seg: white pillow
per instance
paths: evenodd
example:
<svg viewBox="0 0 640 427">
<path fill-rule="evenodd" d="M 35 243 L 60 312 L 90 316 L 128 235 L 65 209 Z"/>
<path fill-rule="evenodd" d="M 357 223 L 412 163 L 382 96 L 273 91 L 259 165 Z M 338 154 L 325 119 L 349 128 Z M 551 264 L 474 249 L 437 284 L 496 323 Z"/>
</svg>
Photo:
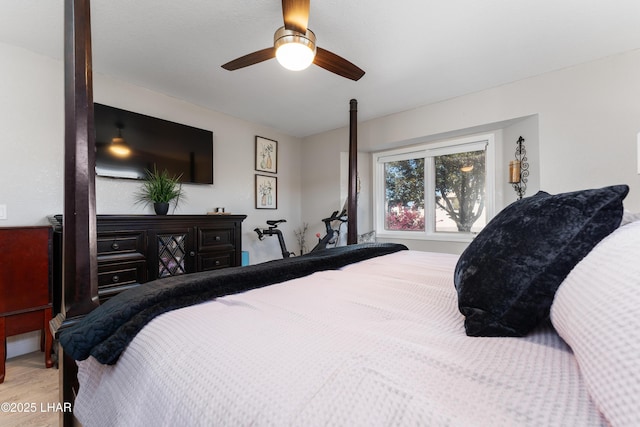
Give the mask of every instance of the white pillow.
<svg viewBox="0 0 640 427">
<path fill-rule="evenodd" d="M 613 426 L 640 426 L 640 222 L 633 222 L 619 228 L 599 243 L 573 270 L 559 287 L 551 308 L 551 320 L 557 331 L 573 350 L 592 398 L 600 410 Z"/>
<path fill-rule="evenodd" d="M 633 212 L 626 210 L 624 210 L 622 219 L 620 225 L 623 226 L 632 222 L 640 220 L 640 212 Z"/>
</svg>

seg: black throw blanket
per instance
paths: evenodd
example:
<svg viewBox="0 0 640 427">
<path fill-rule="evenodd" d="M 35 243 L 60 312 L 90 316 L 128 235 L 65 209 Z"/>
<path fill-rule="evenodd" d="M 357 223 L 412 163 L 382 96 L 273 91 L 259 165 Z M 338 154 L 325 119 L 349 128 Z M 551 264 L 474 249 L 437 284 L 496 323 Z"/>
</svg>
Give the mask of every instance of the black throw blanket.
<svg viewBox="0 0 640 427">
<path fill-rule="evenodd" d="M 60 342 L 65 352 L 76 360 L 83 360 L 91 355 L 104 364 L 115 364 L 122 352 L 142 328 L 155 317 L 166 312 L 207 301 L 212 299 L 306 276 L 318 271 L 339 269 L 349 264 L 407 249 L 405 246 L 397 244 L 360 244 L 323 250 L 302 256 L 266 262 L 259 264 L 165 278 L 146 283 L 140 286 L 117 295 L 87 315 L 77 324 L 60 332 Z"/>
</svg>

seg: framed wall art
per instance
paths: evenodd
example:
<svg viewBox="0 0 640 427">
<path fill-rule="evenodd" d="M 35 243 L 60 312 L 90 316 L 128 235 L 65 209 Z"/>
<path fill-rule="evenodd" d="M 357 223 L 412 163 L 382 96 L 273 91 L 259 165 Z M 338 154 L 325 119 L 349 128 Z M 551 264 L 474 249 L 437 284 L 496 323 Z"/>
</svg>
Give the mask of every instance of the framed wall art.
<svg viewBox="0 0 640 427">
<path fill-rule="evenodd" d="M 258 136 L 255 137 L 255 170 L 264 172 L 277 173 L 277 159 L 278 143 L 277 141 Z"/>
<path fill-rule="evenodd" d="M 256 209 L 277 209 L 277 177 L 255 174 L 255 205 Z"/>
</svg>

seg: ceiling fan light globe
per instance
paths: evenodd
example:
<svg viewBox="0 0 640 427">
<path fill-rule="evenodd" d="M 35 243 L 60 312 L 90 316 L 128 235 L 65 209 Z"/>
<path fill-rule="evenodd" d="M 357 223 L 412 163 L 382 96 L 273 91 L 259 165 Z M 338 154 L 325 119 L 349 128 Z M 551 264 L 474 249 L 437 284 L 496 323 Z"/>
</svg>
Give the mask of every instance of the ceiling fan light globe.
<svg viewBox="0 0 640 427">
<path fill-rule="evenodd" d="M 315 54 L 306 46 L 295 42 L 293 43 L 283 44 L 276 52 L 276 57 L 279 63 L 285 68 L 294 71 L 298 71 L 303 70 L 309 67 L 313 61 Z"/>
<path fill-rule="evenodd" d="M 283 26 L 276 31 L 274 38 L 274 46 L 276 50 L 276 57 L 278 61 L 283 67 L 293 71 L 299 71 L 308 68 L 313 62 L 316 53 L 315 36 L 313 32 L 309 30 L 304 34 L 291 30 L 286 30 Z"/>
</svg>

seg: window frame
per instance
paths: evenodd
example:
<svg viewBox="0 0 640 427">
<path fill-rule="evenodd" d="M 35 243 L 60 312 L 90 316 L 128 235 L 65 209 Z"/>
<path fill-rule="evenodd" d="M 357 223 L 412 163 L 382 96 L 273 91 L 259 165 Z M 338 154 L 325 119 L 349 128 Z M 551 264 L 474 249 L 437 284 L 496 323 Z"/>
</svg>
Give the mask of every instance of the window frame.
<svg viewBox="0 0 640 427">
<path fill-rule="evenodd" d="M 435 231 L 435 214 L 436 210 L 435 197 L 426 196 L 435 194 L 435 168 L 434 157 L 444 155 L 486 149 L 485 156 L 485 199 L 486 221 L 488 222 L 495 214 L 496 172 L 495 159 L 495 134 L 490 133 L 427 143 L 373 153 L 373 219 L 377 236 L 384 238 L 462 242 L 468 242 L 472 241 L 477 232 L 451 232 Z M 408 231 L 386 230 L 384 226 L 385 182 L 385 170 L 384 166 L 386 162 L 407 160 L 418 158 L 425 158 L 425 176 L 424 180 L 425 198 L 425 231 Z"/>
</svg>

